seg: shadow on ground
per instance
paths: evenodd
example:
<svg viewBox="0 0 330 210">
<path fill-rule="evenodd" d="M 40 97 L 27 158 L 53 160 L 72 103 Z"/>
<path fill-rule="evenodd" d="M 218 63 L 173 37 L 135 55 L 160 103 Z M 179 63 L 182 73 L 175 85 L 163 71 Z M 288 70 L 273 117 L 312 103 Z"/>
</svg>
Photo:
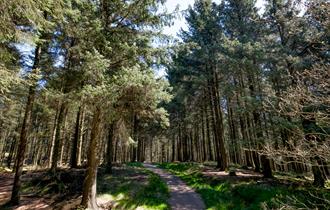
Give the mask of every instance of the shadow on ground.
<svg viewBox="0 0 330 210">
<path fill-rule="evenodd" d="M 178 176 L 195 189 L 200 194 L 208 209 L 226 209 L 235 210 L 244 209 L 248 210 L 261 209 L 328 209 L 330 198 L 330 191 L 326 189 L 313 188 L 310 184 L 299 181 L 294 182 L 286 180 L 275 179 L 264 179 L 253 171 L 249 172 L 245 170 L 238 176 L 234 177 L 230 177 L 227 172 L 218 172 L 217 170 L 209 168 L 206 169 L 200 165 L 192 163 L 164 163 L 158 165 Z"/>
</svg>

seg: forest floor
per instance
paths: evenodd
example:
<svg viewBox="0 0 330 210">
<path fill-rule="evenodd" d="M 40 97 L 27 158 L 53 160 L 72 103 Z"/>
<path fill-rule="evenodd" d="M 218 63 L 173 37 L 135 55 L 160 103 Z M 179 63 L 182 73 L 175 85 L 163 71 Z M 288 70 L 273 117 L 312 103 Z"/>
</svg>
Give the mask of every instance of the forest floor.
<svg viewBox="0 0 330 210">
<path fill-rule="evenodd" d="M 175 176 L 169 173 L 168 173 L 164 170 L 156 167 L 156 166 L 149 164 L 143 164 L 146 168 L 157 174 L 165 181 L 168 186 L 170 193 L 170 197 L 168 201 L 169 205 L 170 205 L 172 210 L 201 210 L 205 209 L 205 206 L 199 194 L 198 194 L 190 187 L 185 184 L 182 180 Z"/>
<path fill-rule="evenodd" d="M 51 198 L 46 198 L 35 195 L 28 192 L 22 192 L 20 205 L 15 206 L 9 209 L 22 210 L 39 209 L 44 210 L 51 209 L 49 205 L 53 202 Z M 0 176 L 0 210 L 2 205 L 9 201 L 11 194 L 12 187 L 14 179 L 14 175 L 10 173 L 1 173 Z M 33 177 L 38 176 L 41 174 L 37 172 L 33 173 L 28 173 L 22 176 L 22 182 L 29 182 Z"/>
<path fill-rule="evenodd" d="M 139 210 L 146 209 L 154 210 L 179 209 L 245 209 L 330 209 L 330 188 L 321 189 L 313 187 L 308 178 L 291 174 L 276 173 L 274 179 L 264 179 L 261 174 L 237 167 L 230 169 L 236 171 L 236 176 L 230 176 L 228 172 L 218 172 L 212 164 L 185 163 L 166 163 L 158 164 L 159 169 L 153 165 L 137 163 L 130 163 L 113 166 L 113 174 L 106 174 L 104 168 L 99 168 L 97 182 L 97 201 L 102 209 L 135 209 Z M 9 172 L 0 172 L 0 209 L 17 210 L 44 209 L 61 209 L 66 210 L 75 209 L 80 202 L 81 198 L 85 169 L 60 169 L 54 178 L 46 171 L 31 171 L 25 172 L 22 178 L 22 200 L 21 205 L 9 208 L 1 206 L 9 200 L 11 194 L 13 179 L 13 174 Z"/>
<path fill-rule="evenodd" d="M 97 201 L 101 209 L 153 209 L 158 210 L 169 209 L 167 202 L 169 196 L 168 189 L 166 185 L 159 176 L 144 168 L 141 163 L 131 163 L 113 167 L 113 174 L 107 174 L 103 168 L 98 169 L 97 188 L 98 195 Z M 13 173 L 0 173 L 0 209 L 11 210 L 24 210 L 39 209 L 43 210 L 54 209 L 68 210 L 75 209 L 80 204 L 81 198 L 84 175 L 85 169 L 60 169 L 55 178 L 49 175 L 48 171 L 29 171 L 23 175 L 22 180 L 21 202 L 19 206 L 9 207 L 4 205 L 10 198 L 12 188 L 13 178 Z"/>
<path fill-rule="evenodd" d="M 218 171 L 212 166 L 194 163 L 163 163 L 157 165 L 160 167 L 179 177 L 188 185 L 201 195 L 207 209 L 238 209 L 290 209 L 330 209 L 330 190 L 317 188 L 313 187 L 310 180 L 290 174 L 275 174 L 275 177 L 271 179 L 264 179 L 261 174 L 253 171 L 239 168 L 230 169 L 236 171 L 236 176 L 230 176 L 228 172 L 222 172 Z"/>
</svg>

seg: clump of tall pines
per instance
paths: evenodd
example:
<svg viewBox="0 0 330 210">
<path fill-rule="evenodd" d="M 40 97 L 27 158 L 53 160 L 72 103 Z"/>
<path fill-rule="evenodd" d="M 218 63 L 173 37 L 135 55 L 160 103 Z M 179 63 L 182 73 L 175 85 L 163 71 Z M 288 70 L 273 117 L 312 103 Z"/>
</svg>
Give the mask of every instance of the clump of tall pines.
<svg viewBox="0 0 330 210">
<path fill-rule="evenodd" d="M 102 164 L 110 174 L 113 162 L 146 161 L 193 161 L 197 162 L 216 161 L 218 170 L 227 170 L 234 164 L 252 168 L 270 179 L 274 172 L 312 173 L 314 186 L 324 187 L 330 172 L 330 51 L 330 3 L 326 0 L 265 0 L 262 13 L 256 6 L 256 0 L 224 0 L 217 4 L 207 0 L 197 0 L 184 14 L 189 29 L 180 31 L 181 41 L 170 47 L 154 44 L 165 38 L 161 33 L 162 27 L 170 25 L 173 17 L 164 10 L 164 0 L 134 0 L 130 1 L 114 0 L 12 0 L 0 2 L 0 165 L 13 169 L 15 175 L 10 204 L 18 204 L 20 200 L 21 176 L 25 167 L 46 168 L 54 178 L 61 167 L 86 168 L 81 205 L 86 208 L 97 209 L 96 196 L 97 168 Z M 153 70 L 160 67 L 167 70 L 166 78 L 157 78 Z"/>
<path fill-rule="evenodd" d="M 158 0 L 124 1 L 56 0 L 38 1 L 2 1 L 0 6 L 1 10 L 0 28 L 1 58 L 0 68 L 1 84 L 0 110 L 1 114 L 1 163 L 15 169 L 15 176 L 10 203 L 15 204 L 19 203 L 22 171 L 26 164 L 49 168 L 50 173 L 55 177 L 59 167 L 77 167 L 83 165 L 87 167 L 86 176 L 83 186 L 82 206 L 97 210 L 96 195 L 96 184 L 97 168 L 101 163 L 107 166 L 107 170 L 111 172 L 111 163 L 116 155 L 121 154 L 122 162 L 127 161 L 138 153 L 133 151 L 133 144 L 138 142 L 138 129 L 148 127 L 149 122 L 164 127 L 168 126 L 167 113 L 159 104 L 168 102 L 171 98 L 168 82 L 163 79 L 157 79 L 151 67 L 158 64 L 159 57 L 163 54 L 162 50 L 152 46 L 153 40 L 159 37 L 160 27 L 169 23 L 169 18 L 160 8 L 164 2 Z M 134 149 L 140 151 L 142 146 L 140 142 Z M 113 145 L 117 146 L 114 150 Z"/>
<path fill-rule="evenodd" d="M 168 80 L 174 89 L 175 97 L 167 107 L 170 114 L 171 128 L 169 132 L 167 161 L 216 161 L 219 170 L 229 170 L 229 164 L 242 165 L 263 173 L 264 177 L 272 177 L 274 172 L 292 172 L 298 174 L 312 173 L 315 186 L 323 187 L 329 175 L 330 115 L 329 93 L 330 89 L 329 18 L 330 6 L 329 2 L 320 0 L 300 1 L 268 0 L 264 2 L 264 12 L 257 9 L 255 0 L 225 0 L 218 4 L 208 1 L 198 1 L 184 14 L 189 28 L 180 33 L 183 42 L 172 49 L 172 61 L 168 66 Z"/>
</svg>

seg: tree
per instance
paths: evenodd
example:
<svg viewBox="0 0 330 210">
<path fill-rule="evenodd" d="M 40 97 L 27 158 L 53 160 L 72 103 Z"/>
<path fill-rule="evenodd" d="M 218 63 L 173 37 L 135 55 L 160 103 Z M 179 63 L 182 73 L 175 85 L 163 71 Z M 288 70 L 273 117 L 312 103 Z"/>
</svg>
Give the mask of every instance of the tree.
<svg viewBox="0 0 330 210">
<path fill-rule="evenodd" d="M 212 57 L 217 57 L 219 50 L 218 45 L 221 40 L 222 35 L 222 31 L 219 25 L 219 14 L 217 10 L 217 6 L 209 1 L 197 1 L 194 6 L 194 8 L 190 8 L 186 19 L 189 26 L 189 31 L 182 31 L 182 37 L 185 42 L 193 44 L 192 52 L 183 51 L 179 53 L 187 53 L 187 57 L 180 56 L 174 59 L 174 62 L 178 62 L 178 65 L 186 66 L 189 69 L 185 69 L 181 67 L 171 70 L 172 71 L 183 71 L 177 75 L 182 78 L 182 81 L 187 81 L 187 89 L 196 90 L 201 93 L 207 94 L 211 114 L 214 142 L 217 161 L 217 167 L 221 170 L 225 170 L 228 164 L 224 138 L 223 111 L 220 104 L 221 96 L 219 90 L 220 66 L 217 59 L 212 59 Z M 193 76 L 185 78 L 186 74 Z M 175 72 L 169 72 L 170 76 Z M 174 80 L 171 77 L 170 80 Z"/>
<path fill-rule="evenodd" d="M 29 90 L 27 100 L 25 107 L 24 115 L 22 125 L 18 150 L 18 155 L 16 155 L 15 170 L 15 177 L 14 181 L 12 194 L 11 199 L 11 203 L 16 204 L 19 202 L 19 193 L 21 184 L 20 180 L 22 172 L 28 133 L 30 125 L 31 114 L 33 106 L 35 95 L 35 90 L 37 85 L 38 77 L 36 77 L 38 74 L 39 64 L 41 56 L 42 45 L 39 40 L 35 48 L 34 59 L 30 77 L 33 78 L 29 82 Z M 30 2 L 30 3 L 26 10 L 25 9 L 25 5 L 15 2 L 10 2 L 13 4 L 5 4 L 4 7 L 8 9 L 10 19 L 7 23 L 11 25 L 5 30 L 9 32 L 7 35 L 11 36 L 15 27 L 20 24 L 28 24 L 34 20 L 40 21 L 38 25 L 25 25 L 27 28 L 36 26 L 37 30 L 41 30 L 39 29 L 43 27 L 45 28 L 43 30 L 47 29 L 47 19 L 49 14 L 41 10 L 53 5 L 42 3 L 39 5 L 34 2 Z M 27 14 L 17 14 L 14 8 L 19 8 L 21 7 Z M 31 13 L 29 12 L 37 12 L 37 16 Z M 9 37 L 4 34 L 4 40 Z M 42 39 L 46 37 L 42 36 L 38 38 Z M 17 15 L 17 20 L 15 19 L 15 15 Z M 5 16 L 6 19 L 9 16 Z"/>
<path fill-rule="evenodd" d="M 156 14 L 157 6 L 162 1 L 146 1 L 137 1 L 131 2 L 113 1 L 115 2 L 101 1 L 101 5 L 93 4 L 89 6 L 95 10 L 94 17 L 97 24 L 99 20 L 102 25 L 93 25 L 102 27 L 96 29 L 98 39 L 94 39 L 95 53 L 99 59 L 99 64 L 95 63 L 97 59 L 93 56 L 85 64 L 89 74 L 93 70 L 98 71 L 95 82 L 89 81 L 84 84 L 83 93 L 91 96 L 93 101 L 98 100 L 97 104 L 93 105 L 95 112 L 92 127 L 98 128 L 100 125 L 99 118 L 103 109 L 101 105 L 108 104 L 113 107 L 116 96 L 114 92 L 113 84 L 116 84 L 116 76 L 112 82 L 111 76 L 116 74 L 122 70 L 129 69 L 134 69 L 137 64 L 148 67 L 152 64 L 153 56 L 151 56 L 152 50 L 150 43 L 151 38 L 156 34 L 147 28 L 156 28 L 164 21 L 161 15 Z M 88 154 L 88 168 L 84 185 L 82 204 L 85 207 L 90 207 L 97 208 L 95 199 L 96 197 L 95 187 L 98 162 L 96 155 L 97 144 L 99 135 L 97 129 L 93 131 Z M 131 81 L 127 81 L 125 84 L 129 85 Z M 98 20 L 98 14 L 102 15 Z M 135 75 L 139 79 L 139 75 Z"/>
</svg>

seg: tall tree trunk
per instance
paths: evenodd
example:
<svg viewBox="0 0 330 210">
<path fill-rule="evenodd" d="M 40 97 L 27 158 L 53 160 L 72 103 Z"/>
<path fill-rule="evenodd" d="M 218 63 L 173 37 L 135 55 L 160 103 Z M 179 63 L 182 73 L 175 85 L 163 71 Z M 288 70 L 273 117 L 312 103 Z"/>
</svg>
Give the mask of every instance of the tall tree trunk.
<svg viewBox="0 0 330 210">
<path fill-rule="evenodd" d="M 138 122 L 136 114 L 134 114 L 133 117 L 133 130 L 132 135 L 134 139 L 134 141 L 138 143 L 139 139 L 138 141 Z M 131 162 L 135 162 L 137 159 L 137 146 L 140 146 L 138 145 L 133 145 L 132 148 L 132 155 Z"/>
<path fill-rule="evenodd" d="M 10 168 L 11 168 L 11 165 L 15 150 L 17 139 L 16 134 L 13 138 L 13 140 L 11 144 L 9 154 L 7 160 L 7 167 Z"/>
<path fill-rule="evenodd" d="M 79 140 L 80 132 L 79 134 L 80 128 L 80 118 L 82 110 L 81 105 L 78 110 L 76 118 L 75 131 L 73 141 L 71 153 L 71 157 L 70 162 L 71 168 L 77 168 L 78 164 L 78 154 L 77 156 L 79 144 Z"/>
<path fill-rule="evenodd" d="M 40 165 L 41 154 L 42 152 L 42 147 L 43 141 L 41 140 L 39 140 L 36 147 L 35 153 L 36 153 L 35 157 L 33 161 L 33 165 L 36 166 Z"/>
<path fill-rule="evenodd" d="M 208 109 L 207 104 L 205 104 L 205 113 L 206 121 L 205 119 L 206 127 L 207 141 L 209 154 L 208 159 L 209 160 L 214 160 L 212 145 L 212 143 L 210 131 L 210 124 L 209 120 Z"/>
<path fill-rule="evenodd" d="M 171 161 L 174 162 L 175 160 L 175 150 L 176 140 L 176 136 L 177 135 L 173 134 L 172 139 L 172 154 Z"/>
<path fill-rule="evenodd" d="M 68 159 L 66 154 L 65 151 L 69 146 L 70 141 L 67 140 L 67 134 L 68 136 L 67 129 L 67 116 L 68 110 L 66 107 L 65 109 L 63 123 L 64 124 L 59 126 L 61 126 L 60 139 L 60 148 L 61 148 L 59 157 L 59 165 L 62 166 L 63 166 L 67 159 Z"/>
<path fill-rule="evenodd" d="M 80 124 L 79 136 L 79 140 L 77 158 L 77 165 L 81 165 L 82 153 L 82 148 L 84 137 L 83 139 L 84 135 L 84 127 L 85 115 L 84 106 L 82 109 Z"/>
<path fill-rule="evenodd" d="M 61 138 L 62 126 L 65 113 L 65 106 L 64 102 L 62 102 L 59 113 L 56 127 L 56 131 L 55 138 L 53 154 L 51 164 L 51 171 L 54 175 L 56 173 L 57 165 L 59 159 L 61 142 Z"/>
<path fill-rule="evenodd" d="M 219 90 L 218 85 L 218 81 L 216 72 L 212 72 L 212 79 L 209 86 L 210 98 L 211 103 L 210 105 L 213 112 L 212 114 L 213 118 L 212 123 L 213 121 L 213 125 L 215 141 L 216 148 L 217 168 L 220 170 L 226 170 L 228 166 L 226 150 L 225 151 L 224 136 L 224 132 L 223 119 L 222 112 L 220 104 L 220 99 L 218 91 Z"/>
<path fill-rule="evenodd" d="M 201 126 L 202 136 L 203 152 L 202 156 L 203 162 L 207 160 L 207 144 L 208 146 L 207 142 L 205 128 L 205 120 L 204 120 L 206 116 L 204 116 L 205 110 L 203 110 L 204 106 L 204 105 L 203 103 L 201 114 Z"/>
<path fill-rule="evenodd" d="M 306 114 L 302 116 L 303 120 L 302 119 L 302 124 L 305 134 L 305 140 L 308 141 L 312 152 L 315 145 L 316 144 L 318 144 L 322 142 L 322 137 L 320 137 L 320 134 L 325 131 L 319 127 L 316 122 L 316 119 L 312 116 L 308 114 Z M 314 178 L 313 185 L 317 186 L 318 187 L 324 187 L 327 177 L 325 171 L 326 170 L 322 170 L 324 162 L 320 156 L 318 154 L 314 153 L 310 159 L 312 164 L 312 170 Z M 304 112 L 308 113 L 307 111 Z"/>
<path fill-rule="evenodd" d="M 113 145 L 114 135 L 114 131 L 115 123 L 114 122 L 109 125 L 108 138 L 108 140 L 106 154 L 106 172 L 111 173 L 112 173 L 112 167 L 113 151 Z"/>
<path fill-rule="evenodd" d="M 314 176 L 313 184 L 314 186 L 323 188 L 325 185 L 326 179 L 326 175 L 322 169 L 322 161 L 320 157 L 316 155 L 315 156 L 311 158 L 312 166 L 313 178 Z"/>
<path fill-rule="evenodd" d="M 98 146 L 98 142 L 100 138 L 101 118 L 101 109 L 98 107 L 96 107 L 94 113 L 93 119 L 92 121 L 91 138 L 88 153 L 87 169 L 85 178 L 83 186 L 83 195 L 82 199 L 81 204 L 84 208 L 88 208 L 90 209 L 97 210 L 98 208 L 96 200 L 96 184 L 98 161 L 98 156 L 96 155 Z"/>
<path fill-rule="evenodd" d="M 34 101 L 37 83 L 36 82 L 38 81 L 33 81 L 33 84 L 29 87 L 29 91 L 27 101 L 25 108 L 25 111 L 21 130 L 20 135 L 20 140 L 18 149 L 16 157 L 15 170 L 15 174 L 12 192 L 11 198 L 10 202 L 13 204 L 18 204 L 20 199 L 21 176 L 22 174 L 23 166 L 25 155 L 26 146 L 28 138 L 28 131 L 31 125 L 31 118 Z M 32 73 L 36 73 L 39 64 L 41 53 L 41 48 L 40 44 L 36 47 L 35 51 L 35 55 Z"/>
<path fill-rule="evenodd" d="M 182 151 L 182 131 L 181 124 L 179 124 L 178 130 L 179 128 L 178 134 L 177 149 L 177 153 L 178 161 L 182 162 L 183 158 Z"/>
<path fill-rule="evenodd" d="M 137 158 L 138 162 L 143 162 L 143 138 L 139 138 L 138 140 L 137 151 Z"/>
<path fill-rule="evenodd" d="M 227 111 L 229 130 L 229 134 L 231 141 L 232 148 L 231 155 L 232 162 L 237 163 L 239 163 L 239 157 L 237 137 L 236 126 L 234 120 L 233 108 L 232 107 L 231 97 L 228 97 L 227 100 Z"/>
<path fill-rule="evenodd" d="M 150 161 L 152 164 L 153 160 L 153 141 L 151 137 L 150 139 Z"/>
<path fill-rule="evenodd" d="M 207 86 L 209 86 L 209 94 L 210 100 L 209 98 L 210 103 L 211 113 L 211 119 L 213 130 L 213 134 L 215 149 L 215 156 L 217 163 L 217 168 L 220 167 L 221 163 L 221 161 L 219 151 L 218 138 L 218 134 L 219 134 L 217 130 L 218 129 L 217 126 L 215 114 L 215 110 L 214 97 L 213 92 L 211 88 L 211 84 Z"/>
<path fill-rule="evenodd" d="M 52 130 L 51 141 L 49 145 L 48 152 L 47 157 L 48 155 L 48 168 L 51 168 L 52 163 L 52 159 L 54 152 L 55 141 L 56 133 L 57 124 L 59 109 L 59 101 L 56 107 L 56 110 L 54 122 L 53 128 Z"/>
<path fill-rule="evenodd" d="M 262 125 L 261 118 L 259 112 L 258 107 L 255 107 L 252 114 L 253 114 L 254 125 L 255 125 L 253 130 L 255 131 L 257 139 L 256 138 L 258 149 L 262 149 L 262 147 L 264 144 L 264 136 L 262 130 Z M 270 159 L 265 155 L 261 155 L 261 159 L 262 171 L 265 178 L 271 178 L 273 177 L 270 163 Z M 250 87 L 249 85 L 250 93 L 252 98 L 257 99 L 257 96 L 254 85 L 254 80 L 251 75 L 247 78 L 249 79 Z M 259 87 L 259 92 L 261 91 Z"/>
</svg>

